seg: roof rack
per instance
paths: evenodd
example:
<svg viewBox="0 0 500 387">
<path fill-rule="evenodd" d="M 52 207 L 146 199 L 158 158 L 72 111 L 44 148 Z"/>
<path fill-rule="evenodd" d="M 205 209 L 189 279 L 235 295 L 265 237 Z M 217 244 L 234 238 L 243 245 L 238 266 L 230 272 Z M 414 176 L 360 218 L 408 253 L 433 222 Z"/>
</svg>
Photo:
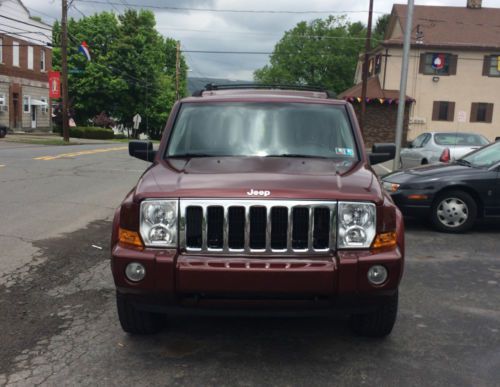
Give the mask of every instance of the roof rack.
<svg viewBox="0 0 500 387">
<path fill-rule="evenodd" d="M 336 98 L 337 96 L 335 92 L 319 87 L 314 86 L 300 85 L 274 84 L 261 84 L 255 83 L 233 84 L 220 84 L 208 83 L 203 89 L 193 92 L 192 96 L 197 97 L 201 97 L 204 91 L 226 90 L 237 89 L 266 89 L 271 90 L 275 89 L 282 90 L 298 90 L 305 91 L 322 92 L 326 94 L 328 98 Z"/>
</svg>

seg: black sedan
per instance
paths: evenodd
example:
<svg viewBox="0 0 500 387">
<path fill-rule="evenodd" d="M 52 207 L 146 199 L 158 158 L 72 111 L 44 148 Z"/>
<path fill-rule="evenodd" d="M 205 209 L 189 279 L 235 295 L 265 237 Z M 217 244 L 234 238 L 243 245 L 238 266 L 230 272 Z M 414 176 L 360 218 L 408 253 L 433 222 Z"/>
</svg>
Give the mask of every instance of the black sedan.
<svg viewBox="0 0 500 387">
<path fill-rule="evenodd" d="M 467 155 L 450 164 L 435 164 L 391 173 L 383 178 L 383 184 L 405 216 L 429 218 L 438 230 L 448 232 L 462 232 L 468 230 L 478 218 L 497 218 L 500 222 L 500 142 L 496 142 Z"/>
</svg>

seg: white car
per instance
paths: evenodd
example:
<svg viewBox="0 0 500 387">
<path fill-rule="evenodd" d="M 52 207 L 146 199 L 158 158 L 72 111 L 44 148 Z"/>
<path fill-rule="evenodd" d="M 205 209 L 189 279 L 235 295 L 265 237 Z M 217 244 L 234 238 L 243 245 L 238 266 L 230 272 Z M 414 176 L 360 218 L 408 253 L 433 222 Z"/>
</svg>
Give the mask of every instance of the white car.
<svg viewBox="0 0 500 387">
<path fill-rule="evenodd" d="M 490 143 L 484 136 L 472 133 L 456 132 L 428 132 L 420 135 L 410 143 L 408 148 L 401 149 L 401 169 L 413 168 L 420 165 L 431 164 L 439 162 L 449 162 L 457 159 Z"/>
</svg>

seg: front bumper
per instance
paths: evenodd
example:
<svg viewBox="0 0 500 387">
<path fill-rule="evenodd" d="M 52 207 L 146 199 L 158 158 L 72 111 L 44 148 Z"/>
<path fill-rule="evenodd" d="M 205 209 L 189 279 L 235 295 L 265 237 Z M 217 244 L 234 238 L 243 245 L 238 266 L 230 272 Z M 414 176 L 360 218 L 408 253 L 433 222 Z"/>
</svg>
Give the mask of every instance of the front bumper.
<svg viewBox="0 0 500 387">
<path fill-rule="evenodd" d="M 304 311 L 359 309 L 365 310 L 376 305 L 396 292 L 403 272 L 403 255 L 399 248 L 387 251 L 339 251 L 329 256 L 313 257 L 249 257 L 209 256 L 178 254 L 177 250 L 160 250 L 156 249 L 134 250 L 117 244 L 112 251 L 112 270 L 117 291 L 128 296 L 139 308 L 169 313 L 180 313 L 192 309 L 209 311 L 232 310 L 255 311 L 264 309 L 266 313 Z M 379 286 L 370 285 L 367 278 L 368 269 L 376 263 L 386 266 L 389 275 L 387 281 Z M 130 282 L 125 276 L 125 268 L 129 262 L 140 262 L 146 269 L 146 277 L 138 283 Z"/>
</svg>

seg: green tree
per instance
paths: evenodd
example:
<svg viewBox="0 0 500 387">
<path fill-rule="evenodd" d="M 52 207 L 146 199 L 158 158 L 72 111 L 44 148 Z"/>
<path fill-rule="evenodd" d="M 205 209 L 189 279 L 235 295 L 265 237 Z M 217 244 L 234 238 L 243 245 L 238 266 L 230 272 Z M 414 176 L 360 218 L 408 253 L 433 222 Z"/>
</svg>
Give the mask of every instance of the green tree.
<svg viewBox="0 0 500 387">
<path fill-rule="evenodd" d="M 373 31 L 373 37 L 375 41 L 374 47 L 375 46 L 381 41 L 384 39 L 385 34 L 390 18 L 391 14 L 384 14 L 377 19 L 375 27 Z"/>
<path fill-rule="evenodd" d="M 140 130 L 155 138 L 160 137 L 168 115 L 175 100 L 175 70 L 176 42 L 171 39 L 162 37 L 157 31 L 154 15 L 151 11 L 128 10 L 117 16 L 113 13 L 104 12 L 77 20 L 71 19 L 68 25 L 70 41 L 68 53 L 69 81 L 69 91 L 77 122 L 84 125 L 97 114 L 103 112 L 129 127 L 132 125 L 132 117 L 138 112 L 143 118 Z M 181 57 L 181 95 L 186 95 L 186 62 Z M 86 41 L 89 46 L 92 60 L 88 61 L 78 50 L 81 41 Z M 54 44 L 57 48 L 60 44 L 60 25 L 56 22 L 54 26 Z M 55 48 L 53 54 L 54 69 L 60 68 L 60 49 Z M 170 66 L 173 57 L 174 67 Z"/>
<path fill-rule="evenodd" d="M 265 84 L 280 83 L 317 86 L 340 92 L 352 86 L 358 56 L 363 47 L 366 30 L 362 23 L 350 23 L 345 16 L 336 17 L 331 16 L 326 19 L 317 19 L 309 23 L 303 22 L 298 23 L 292 30 L 286 32 L 282 38 L 276 45 L 270 59 L 270 64 L 254 72 L 254 80 Z"/>
</svg>

